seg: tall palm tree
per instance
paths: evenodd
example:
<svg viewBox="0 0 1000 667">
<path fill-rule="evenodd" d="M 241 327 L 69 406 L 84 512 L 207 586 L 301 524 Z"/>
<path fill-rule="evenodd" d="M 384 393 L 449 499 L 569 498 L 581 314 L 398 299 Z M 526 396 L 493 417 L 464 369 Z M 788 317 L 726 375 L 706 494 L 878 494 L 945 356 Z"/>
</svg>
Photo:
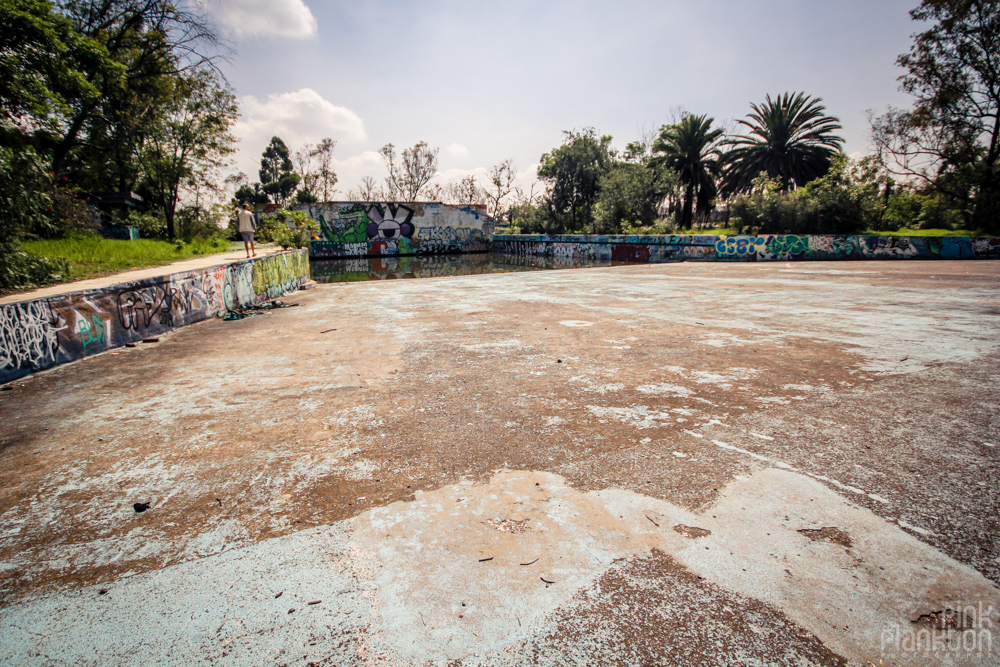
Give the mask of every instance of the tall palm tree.
<svg viewBox="0 0 1000 667">
<path fill-rule="evenodd" d="M 664 165 L 676 171 L 685 190 L 680 226 L 686 229 L 691 227 L 693 205 L 696 200 L 698 213 L 707 212 L 718 192 L 716 180 L 720 170 L 721 153 L 720 140 L 723 135 L 723 129 L 711 129 L 714 118 L 687 114 L 676 124 L 663 126 L 653 145 L 654 163 Z"/>
<path fill-rule="evenodd" d="M 732 148 L 726 155 L 724 190 L 728 192 L 747 191 L 751 186 L 751 181 L 764 171 L 770 178 L 781 178 L 783 190 L 793 189 L 827 173 L 833 155 L 841 150 L 843 139 L 832 132 L 842 129 L 838 118 L 826 115 L 820 98 L 812 98 L 801 93 L 786 93 L 773 100 L 768 94 L 763 105 L 750 104 L 753 111 L 746 120 L 737 121 L 749 130 L 748 134 L 736 137 L 727 142 Z"/>
</svg>

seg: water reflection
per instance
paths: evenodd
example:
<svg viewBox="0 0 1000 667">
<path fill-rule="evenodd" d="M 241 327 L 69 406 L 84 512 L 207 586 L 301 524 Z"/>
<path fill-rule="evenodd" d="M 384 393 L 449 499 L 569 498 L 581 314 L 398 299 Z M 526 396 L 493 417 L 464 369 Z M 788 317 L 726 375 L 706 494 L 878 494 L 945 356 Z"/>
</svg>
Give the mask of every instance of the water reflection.
<svg viewBox="0 0 1000 667">
<path fill-rule="evenodd" d="M 510 255 L 495 253 L 478 253 L 474 254 L 417 256 L 395 256 L 341 259 L 312 260 L 313 278 L 319 282 L 339 282 L 468 275 L 568 268 L 576 268 L 613 265 L 611 260 L 593 260 L 558 257 L 552 258 L 527 255 Z"/>
</svg>

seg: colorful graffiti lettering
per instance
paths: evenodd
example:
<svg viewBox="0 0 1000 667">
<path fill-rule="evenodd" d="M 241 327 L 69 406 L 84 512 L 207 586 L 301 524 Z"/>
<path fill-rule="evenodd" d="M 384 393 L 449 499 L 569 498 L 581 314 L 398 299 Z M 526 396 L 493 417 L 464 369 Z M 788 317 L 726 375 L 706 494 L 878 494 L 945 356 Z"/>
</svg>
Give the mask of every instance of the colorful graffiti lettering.
<svg viewBox="0 0 1000 667">
<path fill-rule="evenodd" d="M 740 259 L 763 261 L 877 259 L 945 259 L 1000 258 L 1000 238 L 940 237 L 892 237 L 833 235 L 710 236 L 706 235 L 685 236 L 565 235 L 501 235 L 493 238 L 493 251 L 517 256 L 526 255 L 580 259 L 610 257 L 617 261 L 646 262 L 654 263 L 685 260 Z"/>
<path fill-rule="evenodd" d="M 226 310 L 253 305 L 298 288 L 310 276 L 307 252 L 303 250 L 278 254 L 209 269 L 182 273 L 95 290 L 67 294 L 0 306 L 0 382 L 5 382 L 28 373 L 77 359 L 87 354 L 102 351 L 218 315 Z"/>
<path fill-rule="evenodd" d="M 99 346 L 103 345 L 105 341 L 105 332 L 106 328 L 97 315 L 92 315 L 90 323 L 85 319 L 81 319 L 78 324 L 78 331 L 84 351 L 86 350 L 89 345 L 95 344 Z"/>
<path fill-rule="evenodd" d="M 765 246 L 766 238 L 761 236 L 756 237 L 752 236 L 720 236 L 715 244 L 716 253 L 723 257 L 734 257 L 743 258 L 754 255 Z"/>
</svg>

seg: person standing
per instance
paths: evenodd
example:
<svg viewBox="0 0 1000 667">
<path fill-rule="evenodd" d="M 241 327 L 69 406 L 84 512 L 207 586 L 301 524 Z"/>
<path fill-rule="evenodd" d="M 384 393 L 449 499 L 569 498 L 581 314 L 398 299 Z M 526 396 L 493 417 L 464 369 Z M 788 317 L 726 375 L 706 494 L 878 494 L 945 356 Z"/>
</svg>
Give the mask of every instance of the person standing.
<svg viewBox="0 0 1000 667">
<path fill-rule="evenodd" d="M 244 242 L 247 255 L 247 257 L 256 256 L 254 241 L 254 236 L 256 229 L 256 223 L 254 214 L 250 210 L 250 204 L 244 204 L 243 210 L 238 211 L 238 230 Z"/>
</svg>

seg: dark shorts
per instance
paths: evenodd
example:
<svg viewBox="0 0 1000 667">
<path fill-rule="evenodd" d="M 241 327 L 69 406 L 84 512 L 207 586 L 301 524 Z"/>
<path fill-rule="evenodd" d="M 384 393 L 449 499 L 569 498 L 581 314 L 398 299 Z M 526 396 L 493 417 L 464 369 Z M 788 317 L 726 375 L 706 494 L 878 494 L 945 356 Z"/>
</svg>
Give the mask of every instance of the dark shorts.
<svg viewBox="0 0 1000 667">
<path fill-rule="evenodd" d="M 254 242 L 254 232 L 250 231 L 251 232 L 240 232 L 243 242 Z"/>
</svg>

